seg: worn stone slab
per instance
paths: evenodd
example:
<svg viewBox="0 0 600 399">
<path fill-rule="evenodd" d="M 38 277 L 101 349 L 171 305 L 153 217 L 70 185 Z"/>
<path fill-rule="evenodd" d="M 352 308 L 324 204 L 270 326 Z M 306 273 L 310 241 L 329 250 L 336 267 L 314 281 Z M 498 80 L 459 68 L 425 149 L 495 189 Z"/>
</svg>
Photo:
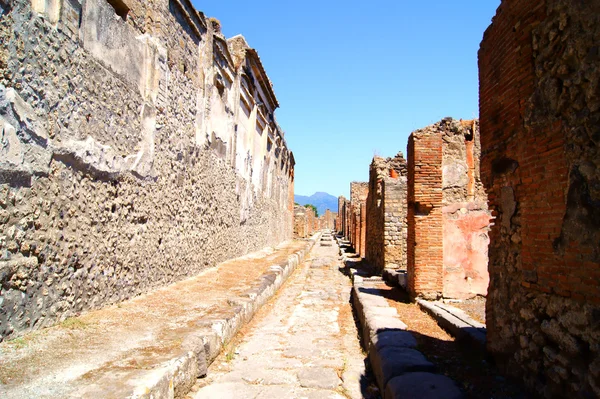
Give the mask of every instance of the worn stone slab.
<svg viewBox="0 0 600 399">
<path fill-rule="evenodd" d="M 300 386 L 307 388 L 332 389 L 336 388 L 342 383 L 336 372 L 332 368 L 320 367 L 304 367 L 298 374 L 298 378 L 300 382 Z"/>
<path fill-rule="evenodd" d="M 274 301 L 270 302 L 268 312 L 261 312 L 231 350 L 229 358 L 220 357 L 211 367 L 206 378 L 199 381 L 198 386 L 236 382 L 260 387 L 260 392 L 251 398 L 362 398 L 361 384 L 366 384 L 364 354 L 356 340 L 357 332 L 349 303 L 350 283 L 338 269 L 341 265 L 336 255 L 338 248 L 322 248 L 316 245 L 311 253 L 310 260 L 303 263 L 296 270 Z M 204 390 L 190 396 L 205 399 Z"/>
<path fill-rule="evenodd" d="M 364 339 L 365 348 L 369 349 L 368 348 L 372 336 L 380 332 L 388 330 L 406 330 L 407 328 L 406 324 L 401 321 L 397 316 L 386 316 L 370 315 L 365 318 L 365 325 L 363 329 Z"/>
<path fill-rule="evenodd" d="M 428 361 L 422 353 L 414 349 L 391 346 L 386 346 L 377 351 L 373 346 L 369 352 L 369 359 L 380 390 L 385 393 L 385 388 L 388 382 L 391 378 L 411 372 L 435 372 L 435 367 L 432 363 Z"/>
<path fill-rule="evenodd" d="M 260 386 L 247 384 L 240 382 L 225 382 L 223 383 L 213 384 L 202 388 L 196 393 L 196 397 L 211 398 L 228 399 L 251 398 L 257 398 L 262 389 Z"/>
<path fill-rule="evenodd" d="M 446 304 L 442 302 L 436 301 L 435 304 L 438 307 L 450 313 L 456 317 L 468 324 L 479 329 L 486 330 L 486 325 L 477 321 L 471 317 L 463 310 L 450 305 Z"/>
<path fill-rule="evenodd" d="M 411 348 L 416 348 L 417 344 L 416 340 L 412 334 L 408 331 L 396 330 L 388 329 L 390 330 L 385 330 L 372 335 L 369 347 L 373 347 L 379 351 L 384 347 L 389 346 Z"/>
<path fill-rule="evenodd" d="M 448 331 L 459 340 L 468 341 L 472 343 L 481 350 L 485 350 L 486 340 L 486 335 L 485 330 L 477 326 L 481 324 L 467 316 L 461 315 L 462 319 L 458 317 L 450 311 L 448 306 L 442 307 L 436 302 L 431 302 L 420 299 L 417 300 L 418 305 L 435 319 L 440 326 Z M 470 323 L 472 320 L 473 324 Z"/>
<path fill-rule="evenodd" d="M 409 373 L 390 379 L 387 384 L 384 394 L 384 399 L 463 399 L 464 395 L 453 380 L 447 377 L 442 375 L 423 372 L 417 372 L 413 373 Z"/>
</svg>

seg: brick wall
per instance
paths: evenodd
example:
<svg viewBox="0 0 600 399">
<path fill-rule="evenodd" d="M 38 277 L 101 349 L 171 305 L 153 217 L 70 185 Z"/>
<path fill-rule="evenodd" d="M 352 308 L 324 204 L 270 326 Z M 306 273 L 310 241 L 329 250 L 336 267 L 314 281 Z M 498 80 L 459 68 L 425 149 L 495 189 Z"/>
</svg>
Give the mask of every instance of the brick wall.
<svg viewBox="0 0 600 399">
<path fill-rule="evenodd" d="M 507 372 L 523 380 L 530 389 L 541 396 L 579 398 L 600 397 L 600 220 L 600 113 L 599 79 L 600 2 L 503 0 L 484 37 L 479 53 L 481 139 L 482 147 L 481 173 L 496 220 L 490 234 L 489 264 L 490 280 L 487 307 L 488 349 Z"/>
<path fill-rule="evenodd" d="M 487 199 L 480 177 L 479 164 L 480 153 L 479 124 L 477 120 L 464 121 L 446 118 L 437 123 L 412 133 L 409 139 L 408 186 L 408 273 L 409 287 L 413 295 L 431 298 L 439 297 L 464 299 L 479 295 L 486 295 L 489 278 L 487 268 L 490 214 L 486 203 Z"/>
<path fill-rule="evenodd" d="M 442 186 L 442 136 L 437 130 L 424 129 L 413 132 L 409 137 L 407 158 L 408 172 L 407 216 L 408 231 L 407 236 L 407 266 L 408 288 L 412 295 L 421 296 L 427 298 L 436 298 L 441 296 L 443 288 L 443 281 Z"/>
<path fill-rule="evenodd" d="M 487 197 L 481 181 L 479 167 L 481 150 L 479 120 L 458 121 L 447 119 L 442 121 L 441 132 L 443 138 L 442 181 L 443 197 L 442 201 L 444 258 L 443 267 L 444 274 L 443 297 L 448 298 L 466 299 L 477 295 L 486 296 L 489 282 L 488 265 L 488 254 L 490 214 L 487 204 Z"/>
<path fill-rule="evenodd" d="M 352 182 L 350 189 L 350 206 L 352 227 L 350 235 L 350 240 L 357 254 L 363 254 L 360 256 L 364 256 L 364 252 L 366 236 L 366 209 L 365 205 L 368 194 L 368 183 L 364 182 Z"/>
</svg>

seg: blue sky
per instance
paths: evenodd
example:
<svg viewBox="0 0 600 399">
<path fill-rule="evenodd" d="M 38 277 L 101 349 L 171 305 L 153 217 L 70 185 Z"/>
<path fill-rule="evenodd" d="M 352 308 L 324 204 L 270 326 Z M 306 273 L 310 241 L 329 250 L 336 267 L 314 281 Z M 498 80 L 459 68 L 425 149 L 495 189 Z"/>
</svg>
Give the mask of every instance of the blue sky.
<svg viewBox="0 0 600 399">
<path fill-rule="evenodd" d="M 350 181 L 367 181 L 369 165 L 374 155 L 389 157 L 401 151 L 406 155 L 407 138 L 411 131 L 432 124 L 446 116 L 468 119 L 478 116 L 478 89 L 477 52 L 484 32 L 491 22 L 500 0 L 457 0 L 403 1 L 373 0 L 369 2 L 328 0 L 282 1 L 220 1 L 204 2 L 192 0 L 197 9 L 220 20 L 225 37 L 243 34 L 250 45 L 257 50 L 274 87 L 280 106 L 276 113 L 278 121 L 286 133 L 286 140 L 296 159 L 295 194 L 310 195 L 318 191 L 348 196 Z"/>
</svg>

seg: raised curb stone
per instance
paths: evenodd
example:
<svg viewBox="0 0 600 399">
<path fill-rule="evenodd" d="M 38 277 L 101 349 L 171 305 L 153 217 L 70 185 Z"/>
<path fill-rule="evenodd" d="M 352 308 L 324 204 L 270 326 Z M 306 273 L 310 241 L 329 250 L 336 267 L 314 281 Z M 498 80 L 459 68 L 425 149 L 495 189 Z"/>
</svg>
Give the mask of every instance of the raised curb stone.
<svg viewBox="0 0 600 399">
<path fill-rule="evenodd" d="M 207 326 L 212 330 L 204 334 L 197 333 L 187 341 L 187 353 L 174 358 L 168 362 L 169 366 L 163 367 L 160 371 L 152 373 L 150 377 L 143 381 L 137 381 L 137 385 L 133 389 L 132 398 L 149 398 L 156 399 L 180 397 L 186 394 L 198 377 L 206 375 L 208 366 L 212 363 L 224 347 L 244 324 L 249 321 L 254 313 L 275 293 L 292 271 L 309 252 L 316 242 L 318 236 L 316 235 L 307 242 L 306 247 L 289 256 L 286 264 L 273 268 L 261 277 L 257 283 L 259 287 L 244 306 L 239 306 L 234 317 L 224 320 L 207 321 Z"/>
<path fill-rule="evenodd" d="M 415 349 L 417 343 L 413 335 L 407 331 L 407 326 L 399 318 L 396 309 L 390 307 L 387 301 L 376 286 L 382 283 L 382 278 L 363 276 L 357 271 L 351 268 L 351 275 L 353 283 L 352 301 L 363 332 L 363 344 L 368 356 L 374 374 L 381 392 L 385 394 L 384 399 L 391 398 L 446 398 L 451 399 L 464 397 L 462 393 L 455 383 L 447 377 L 435 374 L 435 366 L 425 358 L 423 354 Z M 393 385 L 389 385 L 391 381 L 395 381 Z M 394 310 L 384 310 L 388 308 Z"/>
<path fill-rule="evenodd" d="M 432 363 L 428 361 L 422 353 L 414 349 L 389 346 L 385 346 L 379 350 L 373 345 L 369 353 L 369 358 L 371 365 L 379 386 L 382 388 L 387 386 L 388 381 L 394 377 L 402 375 L 409 372 L 423 371 L 424 372 L 435 372 L 435 367 Z"/>
<path fill-rule="evenodd" d="M 409 373 L 393 378 L 388 382 L 384 395 L 384 399 L 462 399 L 464 396 L 453 380 L 445 376 L 424 372 L 416 372 L 414 373 Z"/>
</svg>

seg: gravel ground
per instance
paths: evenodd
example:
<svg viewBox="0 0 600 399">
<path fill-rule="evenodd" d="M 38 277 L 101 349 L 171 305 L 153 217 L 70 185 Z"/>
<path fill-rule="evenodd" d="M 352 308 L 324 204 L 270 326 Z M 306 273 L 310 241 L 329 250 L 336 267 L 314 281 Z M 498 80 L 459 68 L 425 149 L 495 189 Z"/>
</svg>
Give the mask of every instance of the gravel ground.
<svg viewBox="0 0 600 399">
<path fill-rule="evenodd" d="M 485 324 L 485 315 L 486 297 L 476 297 L 471 299 L 456 303 L 452 302 L 448 304 L 464 311 L 475 320 L 481 323 Z"/>
</svg>

